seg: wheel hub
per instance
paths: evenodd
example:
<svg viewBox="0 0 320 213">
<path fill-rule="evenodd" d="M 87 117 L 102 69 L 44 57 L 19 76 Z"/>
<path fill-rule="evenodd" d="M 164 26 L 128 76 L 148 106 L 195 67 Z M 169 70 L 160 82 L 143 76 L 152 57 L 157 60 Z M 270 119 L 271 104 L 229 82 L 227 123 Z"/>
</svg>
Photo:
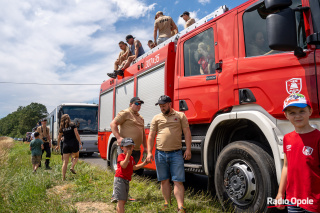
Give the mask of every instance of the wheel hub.
<svg viewBox="0 0 320 213">
<path fill-rule="evenodd" d="M 232 201 L 238 205 L 247 205 L 253 200 L 256 189 L 255 178 L 254 174 L 251 169 L 246 163 L 241 161 L 237 161 L 237 162 L 229 164 L 229 165 L 226 169 L 224 175 L 224 182 L 225 190 Z"/>
</svg>

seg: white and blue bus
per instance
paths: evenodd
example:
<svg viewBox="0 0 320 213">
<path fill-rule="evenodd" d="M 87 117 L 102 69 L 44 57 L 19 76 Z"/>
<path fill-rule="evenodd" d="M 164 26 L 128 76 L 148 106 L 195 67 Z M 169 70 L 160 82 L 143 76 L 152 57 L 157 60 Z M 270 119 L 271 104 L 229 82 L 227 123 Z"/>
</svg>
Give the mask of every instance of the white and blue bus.
<svg viewBox="0 0 320 213">
<path fill-rule="evenodd" d="M 59 105 L 48 115 L 47 120 L 47 125 L 50 130 L 50 135 L 52 139 L 52 143 L 55 145 L 57 142 L 58 137 L 61 118 L 62 114 L 69 114 L 71 121 L 75 123 L 77 127 L 81 140 L 83 148 L 79 153 L 84 153 L 91 156 L 94 152 L 98 152 L 98 116 L 98 104 L 72 103 L 65 103 Z"/>
</svg>

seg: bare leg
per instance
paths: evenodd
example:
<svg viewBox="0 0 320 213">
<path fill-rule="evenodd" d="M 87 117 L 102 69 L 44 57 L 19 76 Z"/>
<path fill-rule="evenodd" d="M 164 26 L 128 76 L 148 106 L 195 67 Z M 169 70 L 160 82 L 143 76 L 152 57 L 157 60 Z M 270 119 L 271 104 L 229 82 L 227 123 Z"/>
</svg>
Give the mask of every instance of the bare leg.
<svg viewBox="0 0 320 213">
<path fill-rule="evenodd" d="M 184 186 L 182 182 L 178 182 L 174 181 L 174 194 L 176 198 L 178 206 L 178 208 L 182 207 L 184 203 L 184 190 L 185 192 Z"/>
<path fill-rule="evenodd" d="M 126 201 L 124 200 L 119 200 L 117 204 L 117 213 L 122 213 L 126 212 L 124 211 L 125 209 L 124 208 Z"/>
<path fill-rule="evenodd" d="M 117 59 L 114 64 L 114 70 L 118 70 L 118 66 L 120 65 L 120 61 Z"/>
<path fill-rule="evenodd" d="M 171 188 L 169 179 L 167 179 L 162 181 L 161 182 L 161 189 L 165 202 L 165 203 L 170 204 L 171 202 Z"/>
<path fill-rule="evenodd" d="M 78 158 L 73 158 L 72 161 L 71 169 L 75 169 L 74 168 L 78 160 Z"/>
<path fill-rule="evenodd" d="M 126 61 L 126 62 L 122 68 L 120 69 L 124 70 L 129 67 L 135 56 L 129 56 L 127 60 Z"/>
<path fill-rule="evenodd" d="M 63 154 L 63 164 L 62 168 L 63 180 L 65 180 L 65 177 L 68 164 L 69 160 L 69 158 L 70 154 Z"/>
</svg>

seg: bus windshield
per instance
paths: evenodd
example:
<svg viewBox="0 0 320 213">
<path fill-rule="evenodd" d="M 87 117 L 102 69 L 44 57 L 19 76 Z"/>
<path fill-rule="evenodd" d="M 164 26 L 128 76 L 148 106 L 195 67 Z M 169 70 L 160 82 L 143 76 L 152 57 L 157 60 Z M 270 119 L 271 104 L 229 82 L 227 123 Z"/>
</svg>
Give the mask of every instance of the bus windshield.
<svg viewBox="0 0 320 213">
<path fill-rule="evenodd" d="M 98 111 L 98 107 L 78 106 L 64 106 L 63 109 L 63 113 L 69 115 L 72 122 L 74 122 L 78 128 L 79 134 L 95 134 L 98 132 L 97 117 Z"/>
</svg>

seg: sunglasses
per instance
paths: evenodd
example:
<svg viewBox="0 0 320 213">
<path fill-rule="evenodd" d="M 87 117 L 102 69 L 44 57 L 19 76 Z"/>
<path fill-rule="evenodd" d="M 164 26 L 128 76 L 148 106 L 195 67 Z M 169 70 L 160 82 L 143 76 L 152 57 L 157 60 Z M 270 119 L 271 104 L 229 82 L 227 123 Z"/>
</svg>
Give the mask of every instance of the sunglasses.
<svg viewBox="0 0 320 213">
<path fill-rule="evenodd" d="M 136 102 L 134 103 L 136 106 L 140 106 L 142 104 L 140 102 Z"/>
</svg>

